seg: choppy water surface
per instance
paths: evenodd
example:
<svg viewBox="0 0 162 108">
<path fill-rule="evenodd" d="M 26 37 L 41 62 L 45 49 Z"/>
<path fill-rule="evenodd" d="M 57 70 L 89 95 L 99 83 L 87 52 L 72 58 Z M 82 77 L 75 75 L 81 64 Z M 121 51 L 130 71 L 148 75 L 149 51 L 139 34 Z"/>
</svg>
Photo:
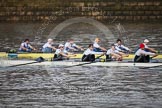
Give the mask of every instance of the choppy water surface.
<svg viewBox="0 0 162 108">
<path fill-rule="evenodd" d="M 4 69 L 0 69 L 0 107 L 18 107 L 35 108 L 33 107 L 52 108 L 56 107 L 63 108 L 71 108 L 75 107 L 82 108 L 80 107 L 87 108 L 98 107 L 102 108 L 111 107 L 120 108 L 118 107 L 131 108 L 160 108 L 162 105 L 162 71 L 161 73 L 162 67 L 158 67 L 154 68 L 144 69 L 125 67 L 107 68 L 109 67 L 89 67 L 87 66 L 68 68 L 59 67 L 29 66 Z"/>
</svg>

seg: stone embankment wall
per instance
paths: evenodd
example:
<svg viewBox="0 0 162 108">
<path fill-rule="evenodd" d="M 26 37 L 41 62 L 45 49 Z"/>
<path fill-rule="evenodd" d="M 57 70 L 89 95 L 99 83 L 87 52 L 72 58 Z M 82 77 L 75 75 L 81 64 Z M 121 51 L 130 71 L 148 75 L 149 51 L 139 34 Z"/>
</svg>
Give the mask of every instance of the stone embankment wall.
<svg viewBox="0 0 162 108">
<path fill-rule="evenodd" d="M 160 21 L 162 18 L 162 0 L 0 0 L 0 21 L 20 21 L 24 22 L 31 21 L 35 22 L 36 21 L 40 21 L 48 19 L 50 19 L 50 16 L 54 16 L 54 15 L 58 16 L 57 20 L 63 20 L 75 17 L 92 17 L 95 19 L 102 21 L 108 20 L 111 21 L 115 20 L 124 21 L 129 21 L 133 22 L 140 21 Z"/>
</svg>

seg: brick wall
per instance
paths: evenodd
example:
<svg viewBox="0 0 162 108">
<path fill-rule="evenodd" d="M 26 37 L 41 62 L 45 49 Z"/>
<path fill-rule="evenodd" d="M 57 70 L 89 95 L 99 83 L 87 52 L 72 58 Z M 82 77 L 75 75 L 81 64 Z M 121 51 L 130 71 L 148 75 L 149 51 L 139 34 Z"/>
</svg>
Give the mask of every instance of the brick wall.
<svg viewBox="0 0 162 108">
<path fill-rule="evenodd" d="M 40 21 L 48 19 L 50 19 L 50 16 L 57 16 L 57 20 L 64 20 L 69 18 L 78 17 L 83 17 L 81 16 L 88 17 L 92 17 L 98 20 L 107 21 L 115 21 L 115 20 L 136 22 L 137 21 L 161 21 L 162 19 L 162 0 L 0 0 L 0 21 L 2 22 L 7 21 L 20 21 L 24 22 L 33 21 Z"/>
</svg>

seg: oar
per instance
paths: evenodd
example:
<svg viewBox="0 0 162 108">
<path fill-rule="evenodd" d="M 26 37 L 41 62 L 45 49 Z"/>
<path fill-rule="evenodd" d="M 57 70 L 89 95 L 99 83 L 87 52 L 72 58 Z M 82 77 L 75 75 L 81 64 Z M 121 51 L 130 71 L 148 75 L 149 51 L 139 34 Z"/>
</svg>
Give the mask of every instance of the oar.
<svg viewBox="0 0 162 108">
<path fill-rule="evenodd" d="M 95 62 L 85 62 L 87 63 L 76 64 L 78 65 L 68 66 L 67 66 L 63 68 L 68 68 L 72 67 L 81 66 L 88 64 L 97 63 Z M 105 56 L 103 55 L 105 54 L 101 55 L 95 58 L 96 59 L 101 58 L 99 57 Z"/>
<path fill-rule="evenodd" d="M 30 64 L 39 63 L 41 62 L 33 61 L 35 62 L 32 62 L 21 64 L 9 66 L 7 67 L 14 67 L 26 65 Z"/>
<path fill-rule="evenodd" d="M 147 69 L 152 68 L 161 67 L 162 65 L 157 65 L 159 66 L 155 66 L 145 67 L 139 67 L 139 69 Z"/>
<path fill-rule="evenodd" d="M 88 64 L 97 63 L 95 62 L 88 62 L 79 64 L 75 65 L 69 66 L 67 66 L 63 68 L 68 68 L 72 67 L 81 66 Z"/>
<path fill-rule="evenodd" d="M 9 66 L 7 67 L 14 67 L 26 65 L 31 64 L 40 63 L 46 61 L 43 57 L 40 57 L 35 60 L 37 61 L 27 63 L 15 65 Z"/>
<path fill-rule="evenodd" d="M 105 55 L 103 54 L 99 56 L 94 59 L 99 59 L 101 57 Z"/>
<path fill-rule="evenodd" d="M 40 57 L 36 59 L 36 61 L 22 64 L 15 65 L 9 66 L 7 67 L 14 67 L 26 65 L 31 64 L 40 63 L 46 61 L 48 60 L 46 60 L 42 57 Z M 69 67 L 80 66 L 88 64 L 94 63 L 96 62 L 88 62 L 84 63 L 76 65 L 65 67 L 68 68 Z M 99 56 L 94 59 L 97 59 L 103 56 L 103 55 Z"/>
</svg>

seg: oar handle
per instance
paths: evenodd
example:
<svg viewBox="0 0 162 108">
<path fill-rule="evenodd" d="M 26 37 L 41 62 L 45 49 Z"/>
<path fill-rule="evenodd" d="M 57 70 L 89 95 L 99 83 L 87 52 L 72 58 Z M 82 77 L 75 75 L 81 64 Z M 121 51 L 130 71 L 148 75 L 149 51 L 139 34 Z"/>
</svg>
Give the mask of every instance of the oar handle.
<svg viewBox="0 0 162 108">
<path fill-rule="evenodd" d="M 161 53 L 160 50 L 157 50 L 156 53 L 159 54 Z"/>
<path fill-rule="evenodd" d="M 105 55 L 106 54 L 103 54 L 99 56 L 94 59 L 99 59 L 101 57 Z"/>
</svg>

